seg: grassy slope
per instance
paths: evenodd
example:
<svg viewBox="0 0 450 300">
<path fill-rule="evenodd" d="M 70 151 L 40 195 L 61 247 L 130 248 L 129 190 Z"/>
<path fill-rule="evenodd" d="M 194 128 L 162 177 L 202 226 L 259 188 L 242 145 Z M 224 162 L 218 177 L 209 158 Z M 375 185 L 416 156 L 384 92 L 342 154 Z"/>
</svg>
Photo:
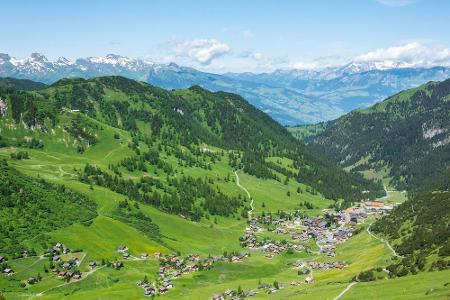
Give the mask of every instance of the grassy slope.
<svg viewBox="0 0 450 300">
<path fill-rule="evenodd" d="M 118 244 L 127 244 L 134 255 L 144 251 L 170 251 L 150 240 L 134 229 L 107 217 L 109 211 L 114 207 L 113 203 L 122 200 L 123 196 L 99 187 L 91 191 L 87 186 L 72 179 L 66 173 L 73 169 L 71 163 L 64 165 L 62 174 L 57 166 L 62 156 L 57 153 L 40 153 L 31 151 L 31 159 L 24 164 L 20 163 L 20 170 L 33 175 L 39 174 L 43 177 L 56 182 L 63 182 L 72 189 L 85 193 L 98 202 L 100 215 L 89 228 L 78 224 L 51 234 L 56 240 L 61 241 L 72 247 L 82 247 L 87 256 L 82 267 L 92 258 L 117 256 L 115 249 Z M 176 288 L 163 297 L 169 299 L 207 299 L 214 293 L 241 286 L 245 289 L 256 289 L 259 280 L 270 283 L 275 280 L 287 284 L 291 280 L 302 280 L 287 264 L 306 254 L 283 255 L 270 260 L 265 259 L 259 254 L 253 253 L 252 257 L 243 263 L 235 264 L 226 263 L 219 265 L 211 271 L 198 273 L 177 280 Z M 390 252 L 386 247 L 363 232 L 338 248 L 336 260 L 347 260 L 351 265 L 343 271 L 331 271 L 315 272 L 316 283 L 312 285 L 295 287 L 288 286 L 270 297 L 274 299 L 332 299 L 346 287 L 350 278 L 362 270 L 377 266 L 385 265 L 390 258 Z M 211 229 L 209 222 L 194 223 L 172 215 L 166 214 L 148 206 L 140 205 L 160 227 L 162 233 L 171 239 L 164 239 L 168 245 L 186 252 L 197 251 L 205 255 L 209 253 L 220 253 L 224 250 L 239 249 L 237 239 L 245 225 L 243 221 L 223 218 Z M 142 298 L 142 289 L 133 284 L 145 275 L 153 279 L 157 266 L 155 259 L 148 262 L 126 262 L 124 270 L 117 271 L 106 268 L 94 273 L 88 279 L 49 291 L 44 295 L 43 299 L 59 299 L 63 294 L 72 299 L 84 299 L 89 298 L 104 299 L 108 298 L 119 299 L 126 295 L 130 298 Z M 278 198 L 285 199 L 283 209 L 292 209 L 295 205 L 286 200 L 286 191 L 292 187 L 269 181 L 262 182 L 250 176 L 241 173 L 241 184 L 249 188 L 255 201 L 255 208 L 263 200 L 266 204 L 266 210 L 277 208 Z M 28 293 L 36 293 L 60 285 L 61 281 L 42 272 L 45 261 L 31 258 L 14 262 L 13 267 L 20 271 L 18 278 L 27 278 L 40 272 L 44 278 L 42 282 L 30 288 Z M 385 284 L 392 289 L 394 281 L 382 281 L 354 287 L 356 293 L 365 293 L 364 288 L 372 294 L 380 289 L 371 287 Z M 409 278 L 406 282 L 413 283 L 415 279 L 426 282 L 435 281 L 434 277 L 442 278 L 441 271 Z M 11 291 L 8 295 L 13 299 L 27 296 L 14 284 L 9 282 Z M 308 198 L 314 203 L 321 203 L 320 196 L 301 194 L 301 198 Z M 418 288 L 414 293 L 419 293 L 430 284 L 422 284 L 422 289 Z M 256 298 L 265 299 L 268 294 L 259 294 Z M 11 149 L 1 149 L 2 157 Z M 401 294 L 406 300 L 410 294 Z M 45 166 L 35 168 L 45 161 Z M 268 186 L 265 191 L 260 186 Z"/>
<path fill-rule="evenodd" d="M 90 191 L 88 186 L 77 181 L 73 176 L 73 169 L 82 167 L 87 162 L 104 167 L 129 155 L 130 150 L 126 146 L 127 134 L 106 126 L 103 132 L 104 140 L 81 156 L 70 155 L 52 148 L 39 151 L 28 149 L 31 160 L 9 162 L 27 175 L 39 176 L 54 182 L 61 183 L 94 199 L 99 205 L 99 215 L 90 227 L 76 225 L 51 233 L 55 241 L 61 241 L 72 248 L 82 248 L 86 257 L 81 268 L 85 268 L 89 259 L 112 258 L 117 257 L 115 250 L 118 244 L 128 245 L 132 254 L 158 251 L 169 252 L 169 249 L 150 240 L 134 229 L 109 217 L 111 210 L 124 197 L 99 186 Z M 170 299 L 208 298 L 214 293 L 230 288 L 236 289 L 240 284 L 244 289 L 256 289 L 259 280 L 270 283 L 275 280 L 286 283 L 296 279 L 302 279 L 287 264 L 306 254 L 283 255 L 270 260 L 265 259 L 259 254 L 253 253 L 252 257 L 243 263 L 235 264 L 224 263 L 208 272 L 202 272 L 179 279 L 174 289 L 163 297 Z M 219 254 L 225 250 L 239 250 L 238 238 L 242 233 L 246 221 L 228 218 L 218 218 L 218 223 L 211 228 L 212 221 L 191 222 L 177 216 L 167 214 L 149 206 L 141 205 L 141 209 L 159 225 L 166 244 L 185 253 L 198 252 L 204 255 L 210 254 Z M 349 267 L 343 271 L 332 271 L 314 272 L 318 282 L 310 286 L 287 287 L 270 297 L 283 299 L 288 298 L 318 298 L 331 299 L 344 289 L 351 277 L 363 270 L 374 266 L 385 265 L 390 256 L 389 252 L 384 245 L 370 238 L 364 231 L 339 248 L 337 259 L 343 259 L 351 263 Z M 122 298 L 125 294 L 131 298 L 142 297 L 142 289 L 135 286 L 134 282 L 146 275 L 153 279 L 157 264 L 154 259 L 146 263 L 140 262 L 127 262 L 123 271 L 117 271 L 106 268 L 95 273 L 85 280 L 48 291 L 43 298 L 58 299 L 64 294 L 72 299 L 101 298 Z M 296 189 L 299 184 L 290 181 L 288 186 L 272 180 L 261 180 L 249 175 L 240 173 L 241 184 L 249 190 L 254 199 L 255 213 L 283 209 L 287 210 L 296 208 L 299 201 L 308 201 L 319 207 L 325 207 L 332 202 L 320 196 L 307 193 L 297 194 Z M 25 293 L 12 282 L 0 281 L 2 286 L 10 286 L 8 295 L 13 299 L 25 297 L 29 293 L 36 293 L 61 285 L 61 281 L 42 272 L 45 261 L 31 258 L 13 262 L 12 266 L 19 271 L 18 278 L 25 279 L 40 272 L 44 278 L 42 282 L 32 287 Z M 194 176 L 200 176 L 206 172 L 208 176 L 223 177 L 232 172 L 224 161 L 216 164 L 211 171 L 187 168 L 184 172 Z M 220 182 L 221 187 L 229 193 L 241 193 L 233 181 L 229 183 Z M 8 158 L 11 148 L 2 148 L 0 152 L 0 157 Z M 123 136 L 120 141 L 110 138 L 115 130 Z M 257 298 L 265 299 L 267 294 L 259 294 Z M 283 166 L 288 166 L 289 161 L 282 160 Z M 288 190 L 292 192 L 290 198 L 285 194 Z M 266 208 L 260 207 L 264 201 Z"/>
<path fill-rule="evenodd" d="M 218 225 L 211 220 L 203 220 L 197 223 L 162 212 L 150 206 L 141 205 L 141 210 L 159 226 L 163 236 L 164 246 L 151 240 L 133 228 L 111 218 L 111 212 L 124 196 L 96 186 L 92 189 L 76 180 L 74 168 L 79 169 L 88 163 L 97 165 L 106 170 L 109 163 L 115 163 L 134 153 L 126 146 L 131 139 L 127 132 L 101 124 L 103 128 L 99 133 L 97 146 L 88 148 L 82 156 L 77 154 L 70 137 L 61 128 L 51 135 L 32 132 L 34 136 L 43 140 L 46 146 L 43 151 L 24 149 L 0 148 L 0 158 L 7 158 L 12 166 L 31 176 L 39 176 L 53 182 L 62 183 L 74 190 L 85 194 L 97 202 L 99 215 L 88 228 L 78 224 L 50 233 L 54 240 L 63 242 L 73 249 L 82 248 L 86 256 L 80 269 L 85 270 L 88 259 L 113 258 L 119 255 L 114 251 L 119 244 L 129 245 L 131 254 L 157 251 L 170 252 L 172 248 L 184 253 L 197 252 L 203 255 L 220 254 L 224 251 L 239 250 L 238 238 L 247 224 L 243 219 L 218 217 Z M 142 298 L 143 290 L 134 284 L 145 275 L 153 279 L 158 264 L 153 259 L 147 262 L 126 262 L 124 269 L 120 271 L 104 268 L 82 281 L 59 287 L 62 281 L 42 272 L 46 260 L 30 258 L 9 262 L 18 273 L 16 279 L 23 280 L 40 272 L 44 279 L 41 283 L 26 289 L 18 288 L 18 282 L 0 278 L 0 286 L 8 291 L 7 298 L 27 298 L 31 295 L 52 288 L 42 298 L 59 299 L 64 295 L 74 299 L 104 298 L 123 299 L 125 294 L 128 298 Z M 235 289 L 240 285 L 245 289 L 255 289 L 259 280 L 270 283 L 275 280 L 286 283 L 294 279 L 302 280 L 287 264 L 307 254 L 284 255 L 268 260 L 254 252 L 252 257 L 244 262 L 236 264 L 222 263 L 209 272 L 200 272 L 177 280 L 175 288 L 163 298 L 172 299 L 207 299 L 215 292 L 221 292 L 229 288 Z M 314 272 L 318 282 L 310 286 L 288 287 L 275 294 L 273 298 L 333 298 L 346 286 L 351 277 L 363 270 L 371 267 L 385 264 L 390 255 L 384 244 L 372 240 L 364 231 L 339 248 L 336 260 L 343 259 L 352 264 L 342 272 L 332 271 Z M 254 200 L 255 212 L 297 209 L 299 201 L 308 201 L 320 208 L 327 207 L 332 201 L 324 199 L 321 195 L 297 194 L 296 189 L 300 186 L 304 191 L 306 186 L 292 181 L 287 185 L 271 180 L 261 180 L 247 174 L 240 173 L 241 184 L 249 190 Z M 215 164 L 211 171 L 195 168 L 184 168 L 184 173 L 195 177 L 202 176 L 213 177 L 224 192 L 231 195 L 244 194 L 235 184 L 234 180 L 228 182 L 217 180 L 233 173 L 225 159 Z M 9 161 L 9 154 L 17 150 L 27 150 L 32 159 L 20 161 Z M 2 135 L 14 137 L 17 133 L 30 135 L 30 131 L 21 133 L 23 129 L 2 124 Z M 137 178 L 142 174 L 136 171 L 132 173 L 124 172 L 124 178 Z M 176 159 L 167 155 L 164 159 L 176 165 Z M 282 158 L 282 165 L 287 168 L 290 161 Z M 121 137 L 118 141 L 112 137 L 117 132 Z M 267 294 L 260 294 L 258 298 L 267 298 Z M 315 209 L 310 214 L 316 214 L 320 211 Z M 291 196 L 287 197 L 287 191 L 291 191 Z M 269 159 L 275 163 L 278 158 Z M 31 246 L 38 241 L 30 241 Z M 263 201 L 266 207 L 262 208 Z"/>
</svg>

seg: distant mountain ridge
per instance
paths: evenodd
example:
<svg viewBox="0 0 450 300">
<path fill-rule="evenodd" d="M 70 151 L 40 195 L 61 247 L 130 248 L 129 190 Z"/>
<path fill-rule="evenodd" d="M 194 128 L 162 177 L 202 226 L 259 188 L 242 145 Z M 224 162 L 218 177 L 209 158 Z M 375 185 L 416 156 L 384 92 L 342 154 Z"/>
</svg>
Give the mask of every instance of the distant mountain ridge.
<svg viewBox="0 0 450 300">
<path fill-rule="evenodd" d="M 93 57 L 81 58 L 71 61 L 63 57 L 51 62 L 42 54 L 32 53 L 29 57 L 18 59 L 6 54 L 0 54 L 0 77 L 12 77 L 37 81 L 49 84 L 66 77 L 90 78 L 108 75 L 118 75 L 142 81 L 168 89 L 184 89 L 196 84 L 212 91 L 225 91 L 239 94 L 283 125 L 307 124 L 334 119 L 354 109 L 369 106 L 401 90 L 422 84 L 431 80 L 441 80 L 450 77 L 450 67 L 417 67 L 399 62 L 352 62 L 343 66 L 326 68 L 319 70 L 290 69 L 258 74 L 250 73 L 235 73 L 217 74 L 202 72 L 192 68 L 179 66 L 175 63 L 163 64 L 144 59 L 134 59 L 110 53 L 104 57 Z"/>
<path fill-rule="evenodd" d="M 328 122 L 319 128 L 310 128 L 310 135 L 305 127 L 297 136 L 305 135 L 311 146 L 331 159 L 346 167 L 361 171 L 373 170 L 380 171 L 387 167 L 392 185 L 400 189 L 406 189 L 413 192 L 424 190 L 430 190 L 436 185 L 443 186 L 440 179 L 448 177 L 450 162 L 450 120 L 448 116 L 450 109 L 450 79 L 439 82 L 430 82 L 415 88 L 403 91 L 369 108 L 357 110 L 343 116 L 336 120 Z"/>
</svg>

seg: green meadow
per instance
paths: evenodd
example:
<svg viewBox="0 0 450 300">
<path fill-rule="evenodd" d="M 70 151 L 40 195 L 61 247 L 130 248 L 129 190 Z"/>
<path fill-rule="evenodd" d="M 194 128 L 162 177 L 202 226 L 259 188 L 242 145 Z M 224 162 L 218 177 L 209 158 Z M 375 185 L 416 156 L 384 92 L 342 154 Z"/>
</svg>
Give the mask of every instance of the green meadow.
<svg viewBox="0 0 450 300">
<path fill-rule="evenodd" d="M 363 184 L 344 179 L 349 175 L 332 164 L 323 166 L 308 176 L 309 185 L 297 182 L 293 177 L 298 175 L 294 165 L 302 163 L 305 174 L 314 167 L 316 157 L 309 153 L 297 161 L 297 143 L 282 127 L 270 120 L 262 119 L 261 113 L 239 99 L 231 101 L 228 94 L 224 96 L 196 90 L 167 92 L 135 82 L 133 88 L 143 93 L 130 95 L 103 87 L 105 108 L 100 108 L 93 95 L 86 96 L 94 109 L 91 115 L 63 109 L 56 124 L 46 124 L 49 131 L 25 129 L 21 123 L 5 118 L 0 124 L 0 137 L 9 143 L 0 148 L 0 160 L 7 160 L 7 165 L 36 180 L 61 185 L 86 197 L 92 204 L 92 219 L 75 222 L 49 230 L 23 241 L 23 245 L 36 251 L 37 256 L 9 259 L 7 263 L 16 273 L 11 277 L 0 275 L 0 290 L 7 299 L 142 299 L 145 291 L 135 283 L 146 276 L 152 283 L 158 277 L 159 265 L 154 253 L 187 255 L 195 252 L 203 257 L 221 255 L 225 252 L 245 252 L 239 240 L 248 225 L 248 209 L 255 216 L 283 211 L 300 210 L 308 216 L 321 216 L 323 209 L 333 207 L 335 201 L 330 198 L 330 190 L 316 191 L 322 180 L 331 186 L 340 180 L 358 192 L 345 194 L 356 198 L 362 190 Z M 336 248 L 336 257 L 328 258 L 315 253 L 320 249 L 312 239 L 308 242 L 312 252 L 284 252 L 268 260 L 262 251 L 250 250 L 250 257 L 236 263 L 218 261 L 211 270 L 185 274 L 174 281 L 174 287 L 160 299 L 210 299 L 214 293 L 223 293 L 226 289 L 257 291 L 255 299 L 333 299 L 349 285 L 353 277 L 366 270 L 389 265 L 393 261 L 392 252 L 386 245 L 363 230 Z M 442 298 L 448 296 L 450 286 L 445 281 L 450 273 L 437 271 L 395 279 L 381 279 L 368 283 L 356 283 L 341 299 L 385 299 L 391 296 L 396 299 Z M 63 256 L 65 260 L 75 255 L 81 263 L 78 268 L 83 279 L 67 282 L 48 270 L 51 261 L 42 254 L 57 241 L 77 252 Z M 314 271 L 314 283 L 304 284 L 306 275 L 300 275 L 291 265 L 298 259 L 324 261 L 344 261 L 348 264 L 344 269 Z M 194 198 L 187 215 L 163 205 L 166 199 L 182 202 L 184 191 Z M 184 185 L 172 199 L 168 196 L 186 176 L 204 192 L 200 197 Z M 124 266 L 119 271 L 103 264 L 90 272 L 88 262 L 123 260 Z M 179 141 L 191 133 L 185 132 L 187 124 L 195 124 L 189 129 L 197 135 L 211 135 L 200 144 L 193 136 L 189 147 Z M 406 193 L 389 191 L 387 200 L 391 203 L 405 202 Z M 204 105 L 217 105 L 218 117 L 213 120 L 205 118 Z M 271 294 L 257 288 L 260 283 L 275 285 L 275 281 L 284 287 Z M 187 103 L 191 104 L 184 111 L 191 111 L 195 118 L 186 123 L 177 109 Z M 59 87 L 53 86 L 39 99 L 44 107 Z M 126 260 L 116 249 L 121 245 L 127 246 L 132 257 Z M 281 240 L 287 237 L 263 231 L 259 236 Z M 242 120 L 240 127 L 245 128 L 235 140 L 236 120 Z M 123 185 L 108 186 L 105 178 L 112 178 Z M 237 148 L 219 147 L 219 141 L 232 143 Z M 136 126 L 133 130 L 122 130 L 124 121 Z M 26 283 L 30 277 L 41 278 L 36 284 Z M 279 145 L 291 147 L 291 152 L 280 151 Z M 114 82 L 126 79 L 110 78 L 97 81 Z M 262 161 L 257 149 L 266 147 Z M 216 197 L 211 209 L 207 205 L 209 198 Z M 164 121 L 154 116 L 161 112 L 166 114 Z M 23 146 L 37 140 L 42 146 Z M 133 115 L 144 110 L 146 114 L 137 119 Z M 28 158 L 18 159 L 17 153 L 26 153 Z M 252 142 L 253 152 L 247 150 L 248 139 Z M 337 201 L 349 203 L 349 199 L 339 196 Z M 222 112 L 230 115 L 220 124 Z M 62 84 L 58 92 L 65 93 L 67 88 Z M 160 126 L 160 136 L 151 131 Z M 123 212 L 137 214 L 120 218 Z M 142 253 L 150 254 L 148 259 L 140 259 Z M 298 286 L 290 285 L 293 280 L 301 282 Z M 244 162 L 255 168 L 246 170 Z M 271 137 L 266 139 L 261 138 L 263 132 Z M 117 111 L 108 114 L 115 104 Z M 262 142 L 253 139 L 258 133 Z M 94 174 L 86 175 L 89 167 Z M 198 218 L 191 217 L 200 211 Z M 94 81 L 87 86 L 95 87 Z"/>
</svg>

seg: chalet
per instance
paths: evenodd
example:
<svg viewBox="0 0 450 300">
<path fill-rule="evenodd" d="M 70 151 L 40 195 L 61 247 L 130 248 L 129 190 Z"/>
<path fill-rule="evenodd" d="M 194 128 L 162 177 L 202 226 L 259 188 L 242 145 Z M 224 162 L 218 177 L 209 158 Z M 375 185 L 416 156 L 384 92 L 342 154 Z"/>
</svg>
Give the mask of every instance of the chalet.
<svg viewBox="0 0 450 300">
<path fill-rule="evenodd" d="M 53 255 L 57 253 L 58 252 L 54 249 L 48 249 L 47 252 L 48 254 Z"/>
<path fill-rule="evenodd" d="M 6 258 L 2 256 L 0 256 L 0 263 L 4 263 L 2 262 L 6 261 Z"/>
<path fill-rule="evenodd" d="M 299 282 L 294 280 L 295 281 L 293 281 L 289 284 L 292 286 L 297 286 L 301 283 Z"/>
<path fill-rule="evenodd" d="M 329 227 L 329 224 L 327 222 L 323 221 L 319 223 L 318 226 L 322 228 Z"/>
<path fill-rule="evenodd" d="M 78 280 L 82 279 L 81 278 L 81 274 L 75 274 L 73 277 L 73 279 Z"/>
<path fill-rule="evenodd" d="M 58 255 L 56 255 L 52 257 L 52 261 L 55 262 L 57 262 L 61 260 L 60 256 Z"/>
<path fill-rule="evenodd" d="M 233 256 L 231 259 L 231 260 L 233 263 L 241 261 L 240 260 L 240 258 L 236 256 Z"/>
<path fill-rule="evenodd" d="M 138 286 L 144 286 L 146 283 L 145 282 L 141 280 L 142 281 L 139 281 L 135 284 Z"/>
<path fill-rule="evenodd" d="M 120 245 L 119 247 L 118 245 L 117 251 L 120 252 L 124 252 L 128 250 L 128 247 L 124 246 L 125 245 Z"/>
<path fill-rule="evenodd" d="M 64 271 L 60 271 L 58 274 L 59 277 L 64 277 L 66 274 L 66 272 Z"/>
<path fill-rule="evenodd" d="M 193 271 L 198 271 L 199 270 L 199 266 L 197 264 L 193 264 L 195 265 L 190 266 L 190 269 Z"/>
<path fill-rule="evenodd" d="M 91 270 L 95 268 L 96 266 L 96 262 L 94 261 L 90 261 L 89 263 L 89 267 Z"/>
<path fill-rule="evenodd" d="M 298 260 L 294 262 L 293 265 L 294 268 L 300 268 L 304 266 L 304 263 L 300 260 Z"/>
<path fill-rule="evenodd" d="M 62 251 L 63 254 L 67 254 L 71 252 L 72 251 L 68 248 L 64 247 Z"/>
<path fill-rule="evenodd" d="M 123 256 L 124 259 L 126 259 L 130 258 L 130 254 L 128 253 L 124 253 Z"/>
<path fill-rule="evenodd" d="M 28 278 L 27 283 L 31 285 L 36 283 L 39 281 L 35 278 L 33 277 L 29 277 L 31 278 Z"/>
<path fill-rule="evenodd" d="M 119 269 L 123 267 L 123 263 L 119 261 L 114 261 L 113 260 L 112 265 L 115 269 Z"/>
<path fill-rule="evenodd" d="M 10 268 L 5 268 L 3 271 L 3 273 L 7 275 L 8 276 L 13 275 L 14 273 L 14 271 Z"/>
<path fill-rule="evenodd" d="M 68 262 L 68 263 L 72 265 L 73 264 L 77 263 L 78 262 L 78 258 L 74 257 L 73 257 L 69 259 Z"/>
<path fill-rule="evenodd" d="M 145 296 L 151 296 L 155 294 L 155 288 L 153 286 L 149 286 L 145 288 L 144 293 Z"/>
<path fill-rule="evenodd" d="M 233 290 L 229 289 L 227 289 L 224 293 L 225 296 L 229 296 L 233 294 L 235 292 Z"/>
<path fill-rule="evenodd" d="M 352 222 L 353 222 L 357 223 L 358 221 L 358 216 L 355 214 L 349 214 L 350 220 Z"/>
<path fill-rule="evenodd" d="M 192 254 L 188 256 L 188 260 L 193 261 L 198 261 L 200 259 L 199 255 L 195 254 Z"/>
<path fill-rule="evenodd" d="M 59 249 L 62 248 L 62 244 L 58 242 L 58 243 L 55 244 L 55 248 Z"/>
<path fill-rule="evenodd" d="M 147 259 L 148 258 L 148 254 L 146 253 L 141 253 L 141 258 L 143 259 Z"/>
<path fill-rule="evenodd" d="M 305 279 L 305 283 L 309 284 L 312 283 L 313 283 L 314 279 L 312 277 L 308 277 Z"/>
<path fill-rule="evenodd" d="M 254 291 L 250 291 L 246 293 L 247 298 L 248 297 L 251 297 L 256 296 L 257 293 Z"/>
<path fill-rule="evenodd" d="M 177 271 L 173 272 L 172 276 L 175 278 L 177 278 L 181 276 L 181 272 Z"/>
<path fill-rule="evenodd" d="M 222 295 L 218 294 L 214 294 L 211 299 L 214 300 L 224 300 L 224 297 Z"/>
<path fill-rule="evenodd" d="M 179 260 L 177 261 L 176 261 L 175 265 L 177 266 L 175 267 L 179 267 L 178 268 L 184 265 L 183 261 Z"/>
<path fill-rule="evenodd" d="M 68 269 L 72 268 L 71 267 L 71 264 L 69 262 L 65 262 L 63 265 L 63 268 Z"/>
<path fill-rule="evenodd" d="M 173 285 L 171 281 L 169 280 L 165 280 L 164 282 L 163 280 L 162 286 L 165 288 L 169 289 L 173 287 Z"/>
<path fill-rule="evenodd" d="M 159 287 L 159 292 L 160 294 L 164 294 L 168 292 L 168 288 L 162 287 L 160 289 Z"/>
</svg>

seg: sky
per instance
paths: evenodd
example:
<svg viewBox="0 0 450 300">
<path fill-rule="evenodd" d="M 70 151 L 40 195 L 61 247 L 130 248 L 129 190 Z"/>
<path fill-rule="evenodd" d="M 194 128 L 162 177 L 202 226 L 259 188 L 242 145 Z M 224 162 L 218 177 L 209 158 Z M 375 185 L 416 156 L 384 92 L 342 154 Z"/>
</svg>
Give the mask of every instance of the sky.
<svg viewBox="0 0 450 300">
<path fill-rule="evenodd" d="M 292 0 L 226 0 L 216 1 L 194 0 L 141 0 L 120 1 L 108 0 L 46 1 L 2 0 L 0 4 L 0 52 L 19 58 L 27 56 L 33 52 L 40 52 L 52 60 L 62 56 L 72 60 L 80 57 L 101 56 L 112 53 L 135 58 L 143 58 L 157 62 L 172 62 L 206 71 L 221 73 L 225 72 L 268 71 L 281 68 L 320 68 L 355 61 L 405 61 L 410 64 L 425 65 L 450 65 L 450 0 L 316 0 L 312 1 Z"/>
</svg>

